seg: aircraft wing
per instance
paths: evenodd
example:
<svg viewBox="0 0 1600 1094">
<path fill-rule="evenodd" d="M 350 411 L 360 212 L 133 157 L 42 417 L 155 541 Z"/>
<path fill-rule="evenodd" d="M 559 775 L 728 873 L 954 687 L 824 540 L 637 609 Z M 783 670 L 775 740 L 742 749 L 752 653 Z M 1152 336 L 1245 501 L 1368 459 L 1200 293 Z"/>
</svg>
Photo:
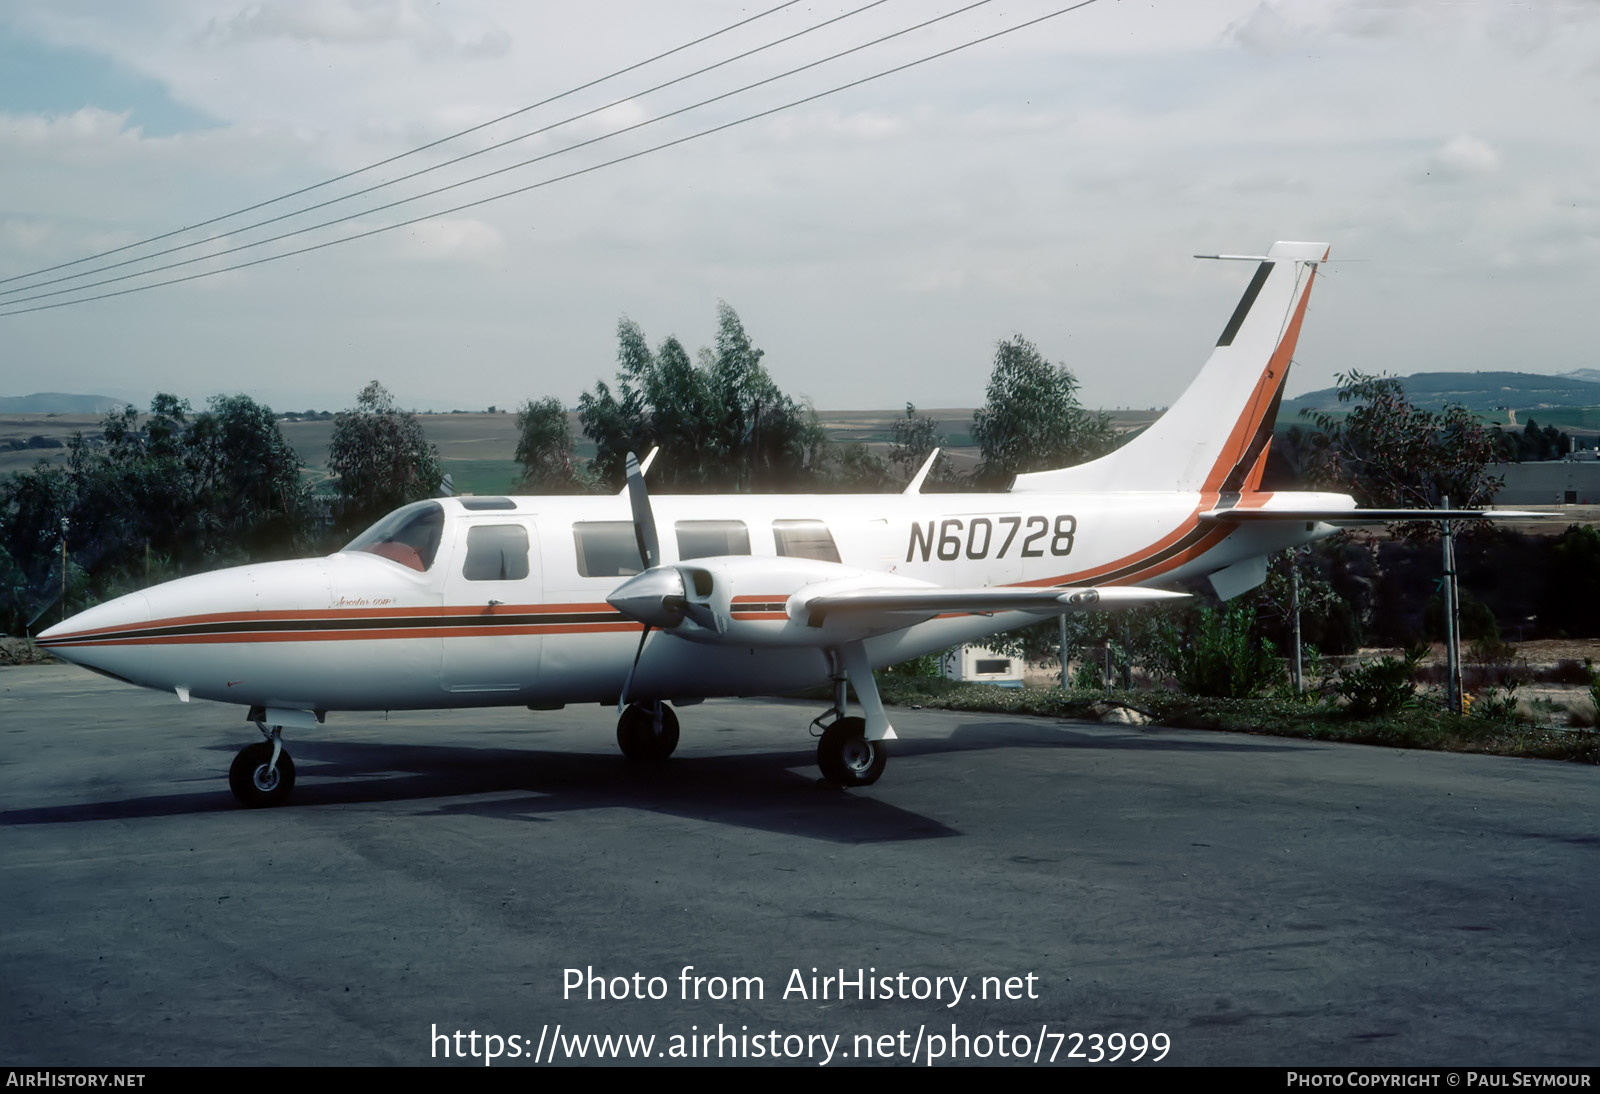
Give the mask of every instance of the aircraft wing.
<svg viewBox="0 0 1600 1094">
<path fill-rule="evenodd" d="M 1187 593 L 1131 587 L 982 587 L 978 588 L 860 587 L 800 597 L 802 606 L 814 627 L 825 617 L 846 614 L 908 614 L 925 616 L 949 613 L 990 613 L 1004 611 L 1025 611 L 1043 615 L 1059 614 L 1065 611 L 1141 605 L 1187 598 Z"/>
<path fill-rule="evenodd" d="M 1551 519 L 1560 515 L 1547 512 L 1504 510 L 1447 509 L 1229 509 L 1210 510 L 1199 514 L 1200 521 L 1227 524 L 1240 524 L 1264 522 L 1315 522 L 1346 526 L 1384 524 L 1407 521 L 1459 520 L 1537 520 Z"/>
</svg>

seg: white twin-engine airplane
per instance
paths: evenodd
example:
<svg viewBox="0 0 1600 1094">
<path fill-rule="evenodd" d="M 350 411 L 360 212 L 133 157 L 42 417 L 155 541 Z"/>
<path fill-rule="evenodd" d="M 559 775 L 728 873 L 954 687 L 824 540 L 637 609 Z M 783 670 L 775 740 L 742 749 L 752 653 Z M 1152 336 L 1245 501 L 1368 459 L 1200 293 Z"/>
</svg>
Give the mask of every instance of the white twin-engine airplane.
<svg viewBox="0 0 1600 1094">
<path fill-rule="evenodd" d="M 280 732 L 317 729 L 328 711 L 521 705 L 541 711 L 580 701 L 619 704 L 618 745 L 630 760 L 658 763 L 672 752 L 680 736 L 673 708 L 711 697 L 780 695 L 833 682 L 833 706 L 819 718 L 818 764 L 825 778 L 840 786 L 871 785 L 885 769 L 884 741 L 896 737 L 873 680 L 873 669 L 1067 612 L 1150 603 L 1187 594 L 1156 589 L 1205 576 L 1225 599 L 1262 582 L 1268 554 L 1330 535 L 1338 524 L 1395 519 L 1342 495 L 1259 491 L 1268 444 L 1323 244 L 1280 242 L 1257 260 L 1255 272 L 1198 379 L 1152 427 L 1115 452 L 1080 466 L 1020 475 L 1003 494 L 922 494 L 926 465 L 901 495 L 647 496 L 640 466 L 629 456 L 627 497 L 456 497 L 416 502 L 393 512 L 331 557 L 251 565 L 183 578 L 88 609 L 41 634 L 39 643 L 57 656 L 129 683 L 247 707 L 266 741 L 243 748 L 230 769 L 230 786 L 246 806 L 285 802 L 296 776 Z M 846 681 L 854 687 L 863 717 L 846 716 Z"/>
</svg>

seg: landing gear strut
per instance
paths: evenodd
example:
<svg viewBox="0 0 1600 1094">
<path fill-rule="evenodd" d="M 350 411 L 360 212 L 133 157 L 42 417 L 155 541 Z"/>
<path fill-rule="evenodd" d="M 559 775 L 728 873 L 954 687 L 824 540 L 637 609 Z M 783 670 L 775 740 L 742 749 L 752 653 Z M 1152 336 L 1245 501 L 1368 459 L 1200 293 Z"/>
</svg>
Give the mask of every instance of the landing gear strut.
<svg viewBox="0 0 1600 1094">
<path fill-rule="evenodd" d="M 256 722 L 266 740 L 246 747 L 239 752 L 230 768 L 229 777 L 230 788 L 242 805 L 249 808 L 269 807 L 283 804 L 288 798 L 295 782 L 295 769 L 292 759 L 281 743 L 281 727 L 275 726 L 269 730 L 264 723 Z"/>
<path fill-rule="evenodd" d="M 679 742 L 679 727 L 676 715 L 667 704 L 660 702 L 630 704 L 619 717 L 617 732 L 618 744 L 625 757 L 633 763 L 643 766 L 660 764 L 670 756 Z"/>
<path fill-rule="evenodd" d="M 817 763 L 824 780 L 837 787 L 846 788 L 873 785 L 884 772 L 888 760 L 883 738 L 894 735 L 885 718 L 881 729 L 888 731 L 868 740 L 868 722 L 866 718 L 845 716 L 847 696 L 846 677 L 841 675 L 834 678 L 834 705 L 812 724 L 822 728 L 817 750 Z M 865 686 L 858 686 L 858 697 L 869 716 L 884 717 L 869 668 L 864 675 Z"/>
</svg>

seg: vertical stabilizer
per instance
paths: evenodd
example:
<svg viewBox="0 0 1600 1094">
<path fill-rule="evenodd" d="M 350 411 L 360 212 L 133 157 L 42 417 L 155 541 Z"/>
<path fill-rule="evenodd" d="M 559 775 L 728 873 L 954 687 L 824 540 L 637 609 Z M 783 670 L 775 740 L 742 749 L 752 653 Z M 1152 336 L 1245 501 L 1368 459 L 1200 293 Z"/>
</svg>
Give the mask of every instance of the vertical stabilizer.
<svg viewBox="0 0 1600 1094">
<path fill-rule="evenodd" d="M 1012 491 L 1189 491 L 1235 493 L 1254 489 L 1259 481 L 1316 267 L 1330 251 L 1325 243 L 1278 242 L 1259 261 L 1246 289 L 1204 367 L 1182 396 L 1147 430 L 1115 452 L 1080 466 L 1018 475 Z"/>
</svg>

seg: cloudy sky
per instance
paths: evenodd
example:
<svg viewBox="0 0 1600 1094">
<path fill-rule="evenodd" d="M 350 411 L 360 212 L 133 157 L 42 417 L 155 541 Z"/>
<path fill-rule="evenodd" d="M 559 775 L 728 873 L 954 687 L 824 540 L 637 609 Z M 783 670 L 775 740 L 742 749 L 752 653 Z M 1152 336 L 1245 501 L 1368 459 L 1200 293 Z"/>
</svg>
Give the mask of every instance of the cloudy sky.
<svg viewBox="0 0 1600 1094">
<path fill-rule="evenodd" d="M 977 405 L 997 340 L 1020 332 L 1076 372 L 1091 406 L 1170 404 L 1200 365 L 1250 272 L 1243 264 L 1194 261 L 1194 252 L 1259 252 L 1276 239 L 1329 240 L 1334 256 L 1314 292 L 1291 393 L 1329 385 L 1338 371 L 1511 370 L 1554 372 L 1597 366 L 1595 301 L 1600 300 L 1600 1 L 1107 0 L 842 92 L 696 136 L 1052 13 L 1069 0 L 996 0 L 976 6 L 891 0 L 697 76 L 689 75 L 864 5 L 805 0 L 592 87 L 581 86 L 775 7 L 780 0 L 594 0 L 581 4 L 400 0 L 12 0 L 0 8 L 0 277 L 11 278 L 145 240 L 322 182 L 569 91 L 567 95 L 440 146 L 207 227 L 58 271 L 0 284 L 0 314 L 146 285 L 387 228 L 369 237 L 199 279 L 70 306 L 0 316 L 0 395 L 52 390 L 131 397 L 245 391 L 282 409 L 349 406 L 363 383 L 378 377 L 406 406 L 467 408 L 577 393 L 614 374 L 617 320 L 635 319 L 653 343 L 673 333 L 692 348 L 711 341 L 719 298 L 737 309 L 780 385 L 822 408 Z M 789 75 L 782 74 L 947 13 L 939 23 Z M 305 213 L 297 210 L 385 182 L 394 184 Z M 312 229 L 217 258 L 207 254 Z"/>
</svg>

